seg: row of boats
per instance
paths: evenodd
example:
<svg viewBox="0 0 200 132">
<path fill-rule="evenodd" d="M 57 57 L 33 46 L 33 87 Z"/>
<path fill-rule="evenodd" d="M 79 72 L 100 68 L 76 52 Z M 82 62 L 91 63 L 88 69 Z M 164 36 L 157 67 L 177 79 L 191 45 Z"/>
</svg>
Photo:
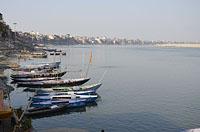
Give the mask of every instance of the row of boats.
<svg viewBox="0 0 200 132">
<path fill-rule="evenodd" d="M 60 62 L 54 62 L 56 63 L 52 63 L 42 64 L 38 65 L 38 67 L 34 66 L 29 66 L 25 68 L 24 67 L 15 69 L 12 70 L 17 70 L 17 73 L 11 75 L 11 79 L 13 80 L 13 83 L 16 83 L 18 87 L 23 87 L 38 88 L 42 88 L 40 87 L 46 88 L 58 86 L 67 86 L 65 87 L 74 86 L 78 86 L 83 84 L 90 80 L 91 79 L 86 77 L 84 78 L 66 79 L 62 79 L 60 78 L 66 74 L 66 71 L 59 71 L 58 68 L 60 64 Z"/>
<path fill-rule="evenodd" d="M 13 83 L 16 83 L 18 87 L 26 87 L 26 90 L 35 92 L 34 96 L 29 99 L 30 102 L 27 110 L 25 110 L 25 115 L 29 116 L 33 116 L 38 115 L 45 113 L 46 114 L 67 109 L 83 107 L 87 106 L 88 104 L 96 102 L 99 96 L 96 92 L 97 90 L 102 84 L 100 83 L 82 86 L 82 84 L 83 84 L 90 80 L 91 79 L 87 77 L 83 78 L 67 79 L 62 79 L 62 78 L 66 73 L 66 71 L 60 71 L 58 70 L 60 63 L 61 62 L 56 62 L 54 63 L 45 63 L 32 66 L 28 66 L 19 68 L 13 70 L 18 72 L 11 74 L 11 78 L 13 81 Z"/>
</svg>

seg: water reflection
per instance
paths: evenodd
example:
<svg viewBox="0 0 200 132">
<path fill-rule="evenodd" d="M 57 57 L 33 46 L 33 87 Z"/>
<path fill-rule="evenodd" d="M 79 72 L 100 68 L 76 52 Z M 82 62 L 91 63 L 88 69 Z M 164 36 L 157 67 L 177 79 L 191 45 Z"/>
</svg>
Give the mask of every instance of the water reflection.
<svg viewBox="0 0 200 132">
<path fill-rule="evenodd" d="M 104 129 L 106 131 L 113 132 L 117 131 L 126 132 L 179 132 L 182 130 L 179 126 L 175 125 L 175 123 L 167 118 L 162 116 L 163 115 L 147 112 L 140 112 L 138 113 L 121 113 L 108 115 L 100 116 L 102 117 L 97 116 L 92 119 L 89 123 L 94 126 L 94 127 L 89 130 L 92 131 Z M 97 126 L 93 125 L 93 121 L 99 125 Z M 107 126 L 105 129 L 104 126 Z M 89 119 L 84 119 L 87 120 Z"/>
</svg>

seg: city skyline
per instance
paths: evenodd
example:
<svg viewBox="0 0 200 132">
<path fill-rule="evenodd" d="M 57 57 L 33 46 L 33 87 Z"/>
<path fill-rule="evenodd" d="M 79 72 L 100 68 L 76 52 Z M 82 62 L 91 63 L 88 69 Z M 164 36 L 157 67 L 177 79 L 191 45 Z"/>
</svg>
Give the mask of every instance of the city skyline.
<svg viewBox="0 0 200 132">
<path fill-rule="evenodd" d="M 2 0 L 0 7 L 1 7 L 1 11 L 6 22 L 15 30 L 13 23 L 17 22 L 16 30 L 26 32 L 34 31 L 46 34 L 71 34 L 74 36 L 106 36 L 112 38 L 116 37 L 121 38 L 151 40 L 159 40 L 182 41 L 200 41 L 198 34 L 200 34 L 200 10 L 198 7 L 200 1 L 196 0 L 170 0 L 166 1 L 152 0 L 148 1 L 142 0 L 129 0 L 121 1 L 123 0 L 95 1 L 90 0 L 84 1 L 79 0 L 71 1 L 67 1 L 61 0 L 58 2 L 52 0 L 46 1 L 27 1 L 23 0 L 8 2 L 10 1 Z"/>
</svg>

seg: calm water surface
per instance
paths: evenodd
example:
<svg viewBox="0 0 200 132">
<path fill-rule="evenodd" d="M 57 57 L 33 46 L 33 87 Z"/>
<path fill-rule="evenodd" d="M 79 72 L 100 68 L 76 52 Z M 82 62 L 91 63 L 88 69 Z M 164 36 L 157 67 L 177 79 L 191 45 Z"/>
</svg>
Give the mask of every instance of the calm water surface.
<svg viewBox="0 0 200 132">
<path fill-rule="evenodd" d="M 62 61 L 61 69 L 69 71 L 63 78 L 70 78 L 83 76 L 87 70 L 89 61 L 90 51 L 92 51 L 92 63 L 89 67 L 89 71 L 88 75 L 92 79 L 86 84 L 97 83 L 101 78 L 103 73 L 107 71 L 102 81 L 103 84 L 98 91 L 98 93 L 101 97 L 96 106 L 87 107 L 85 109 L 75 112 L 67 112 L 60 115 L 32 120 L 33 127 L 38 131 L 57 127 L 80 128 L 93 132 L 101 131 L 103 129 L 108 132 L 130 132 L 134 131 L 139 132 L 166 132 L 179 132 L 188 129 L 200 127 L 200 67 L 200 49 L 168 48 L 136 47 L 128 46 L 59 46 L 56 48 L 64 50 L 68 53 L 66 56 L 58 57 L 49 56 L 48 59 L 39 59 L 23 61 L 19 61 L 23 65 L 35 62 Z M 31 93 L 20 92 L 24 89 L 18 88 L 11 95 L 13 105 L 17 107 L 25 105 Z"/>
</svg>

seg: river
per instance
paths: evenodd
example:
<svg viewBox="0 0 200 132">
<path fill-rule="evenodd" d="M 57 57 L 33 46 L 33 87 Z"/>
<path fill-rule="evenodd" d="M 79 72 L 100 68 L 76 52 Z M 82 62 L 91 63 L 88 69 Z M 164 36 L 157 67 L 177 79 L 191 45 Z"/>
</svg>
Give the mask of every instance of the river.
<svg viewBox="0 0 200 132">
<path fill-rule="evenodd" d="M 36 119 L 32 120 L 33 127 L 37 131 L 45 130 L 47 129 L 64 127 L 71 128 L 79 128 L 87 130 L 91 132 L 99 132 L 103 129 L 107 132 L 162 132 L 180 132 L 188 129 L 200 127 L 200 67 L 200 49 L 190 48 L 168 48 L 145 46 L 108 46 L 104 45 L 90 46 L 88 45 L 84 46 L 79 45 L 75 46 L 56 46 L 56 48 L 61 49 L 67 52 L 67 56 L 50 56 L 46 59 L 22 60 L 18 62 L 23 65 L 30 64 L 34 62 L 51 62 L 61 60 L 61 69 L 69 71 L 63 78 L 72 78 L 84 76 L 88 68 L 88 76 L 92 78 L 87 84 L 95 83 L 102 79 L 103 85 L 99 88 L 98 93 L 101 97 L 95 106 L 89 106 L 81 110 L 69 112 L 54 116 Z M 16 107 L 27 105 L 27 99 L 33 94 L 24 92 L 22 88 L 16 88 L 11 94 L 12 104 Z M 89 66 L 90 52 L 92 52 L 92 61 Z M 11 74 L 7 70 L 6 74 Z"/>
</svg>

